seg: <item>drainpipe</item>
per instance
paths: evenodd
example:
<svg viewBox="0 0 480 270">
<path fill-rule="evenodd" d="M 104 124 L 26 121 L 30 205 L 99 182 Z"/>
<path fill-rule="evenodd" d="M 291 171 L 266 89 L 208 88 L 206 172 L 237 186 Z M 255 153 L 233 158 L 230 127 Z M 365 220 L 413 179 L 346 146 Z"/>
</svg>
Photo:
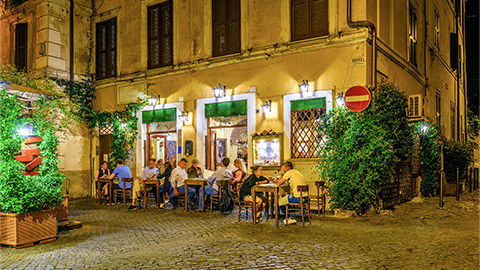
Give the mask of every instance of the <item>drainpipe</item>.
<svg viewBox="0 0 480 270">
<path fill-rule="evenodd" d="M 368 27 L 372 34 L 372 64 L 371 62 L 372 68 L 372 73 L 371 84 L 376 90 L 377 81 L 376 76 L 377 78 L 377 67 L 376 46 L 376 37 L 377 39 L 376 28 L 374 24 L 374 23 L 364 20 L 366 21 L 352 21 L 351 16 L 351 8 L 352 4 L 351 1 L 353 0 L 347 0 L 347 22 L 349 27 L 351 28 Z"/>
<path fill-rule="evenodd" d="M 74 0 L 70 0 L 70 81 L 73 81 L 74 79 Z"/>
<path fill-rule="evenodd" d="M 458 44 L 459 44 L 459 26 L 458 28 L 459 20 L 460 2 L 461 1 L 457 0 L 455 2 L 455 19 L 457 39 L 457 45 L 456 43 L 457 49 L 457 58 L 456 83 L 456 88 L 457 104 L 456 102 L 457 108 L 457 122 L 456 120 L 457 126 L 457 134 L 456 138 L 457 140 L 461 140 L 461 132 L 460 111 L 460 85 L 459 80 L 461 64 L 460 59 L 460 52 Z"/>
</svg>

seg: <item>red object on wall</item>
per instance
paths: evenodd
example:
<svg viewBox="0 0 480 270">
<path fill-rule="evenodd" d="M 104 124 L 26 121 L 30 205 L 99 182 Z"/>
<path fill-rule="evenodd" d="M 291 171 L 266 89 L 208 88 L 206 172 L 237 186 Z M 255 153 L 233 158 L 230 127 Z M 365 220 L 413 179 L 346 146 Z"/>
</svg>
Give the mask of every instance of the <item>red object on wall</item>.
<svg viewBox="0 0 480 270">
<path fill-rule="evenodd" d="M 346 107 L 355 112 L 359 112 L 367 108 L 370 103 L 371 99 L 371 97 L 370 93 L 368 89 L 362 86 L 354 86 L 347 90 L 347 91 L 344 98 Z"/>
</svg>

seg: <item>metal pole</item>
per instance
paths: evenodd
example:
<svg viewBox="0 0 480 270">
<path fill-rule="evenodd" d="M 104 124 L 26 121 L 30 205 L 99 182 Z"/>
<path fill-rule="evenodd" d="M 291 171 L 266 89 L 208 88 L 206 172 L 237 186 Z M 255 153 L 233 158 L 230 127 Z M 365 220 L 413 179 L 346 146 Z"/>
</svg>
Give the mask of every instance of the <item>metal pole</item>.
<svg viewBox="0 0 480 270">
<path fill-rule="evenodd" d="M 444 176 L 445 178 L 444 171 L 444 157 L 443 152 L 444 146 L 443 141 L 440 141 L 441 149 L 440 154 L 441 168 L 440 173 L 441 171 L 440 178 L 440 192 L 439 203 L 439 207 L 443 208 L 444 202 L 444 197 L 443 199 L 444 193 Z"/>
<path fill-rule="evenodd" d="M 456 200 L 458 201 L 460 197 L 459 186 L 460 171 L 458 167 L 457 169 L 456 182 Z"/>
<path fill-rule="evenodd" d="M 473 168 L 471 168 L 470 167 L 468 176 L 469 184 L 469 193 L 471 193 L 473 189 L 472 187 L 473 181 Z"/>
</svg>

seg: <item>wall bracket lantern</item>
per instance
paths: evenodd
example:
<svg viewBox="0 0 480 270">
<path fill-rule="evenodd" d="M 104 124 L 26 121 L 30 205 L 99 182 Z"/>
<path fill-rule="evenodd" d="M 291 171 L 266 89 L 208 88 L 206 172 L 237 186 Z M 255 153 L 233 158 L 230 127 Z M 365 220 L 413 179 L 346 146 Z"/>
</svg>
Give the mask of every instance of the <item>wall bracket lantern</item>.
<svg viewBox="0 0 480 270">
<path fill-rule="evenodd" d="M 219 83 L 217 87 L 213 88 L 214 96 L 217 98 L 221 98 L 225 97 L 226 93 L 226 87 L 224 84 L 223 86 Z"/>
</svg>

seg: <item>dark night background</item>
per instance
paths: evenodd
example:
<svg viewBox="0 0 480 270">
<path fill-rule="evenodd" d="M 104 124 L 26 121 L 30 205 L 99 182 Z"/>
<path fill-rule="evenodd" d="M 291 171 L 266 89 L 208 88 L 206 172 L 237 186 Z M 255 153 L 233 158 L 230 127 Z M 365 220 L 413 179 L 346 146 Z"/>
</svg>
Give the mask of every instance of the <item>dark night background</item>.
<svg viewBox="0 0 480 270">
<path fill-rule="evenodd" d="M 479 0 L 468 0 L 466 4 L 466 19 L 465 23 L 466 31 L 466 58 L 467 80 L 467 91 L 469 106 L 477 116 L 479 113 Z"/>
</svg>

